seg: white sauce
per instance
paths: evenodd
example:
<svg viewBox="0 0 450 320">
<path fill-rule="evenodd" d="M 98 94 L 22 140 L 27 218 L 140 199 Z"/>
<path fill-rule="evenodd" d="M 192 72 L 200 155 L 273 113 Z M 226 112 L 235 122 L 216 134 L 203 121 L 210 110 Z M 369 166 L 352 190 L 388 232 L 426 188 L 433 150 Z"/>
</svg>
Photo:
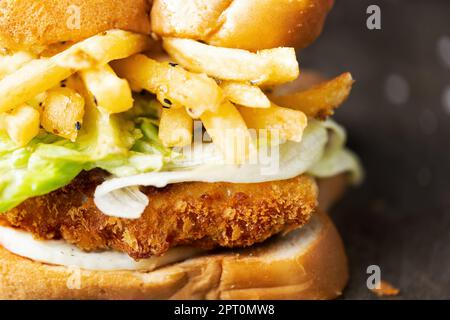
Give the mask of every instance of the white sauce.
<svg viewBox="0 0 450 320">
<path fill-rule="evenodd" d="M 136 261 L 124 253 L 114 251 L 94 252 L 85 252 L 74 246 L 62 240 L 37 240 L 29 233 L 11 228 L 0 226 L 0 245 L 9 251 L 17 255 L 39 262 L 54 265 L 70 267 L 75 267 L 87 270 L 110 271 L 128 270 L 133 271 L 151 271 L 162 266 L 184 260 L 199 254 L 203 250 L 187 247 L 178 247 L 170 249 L 164 256 L 140 260 Z"/>
</svg>

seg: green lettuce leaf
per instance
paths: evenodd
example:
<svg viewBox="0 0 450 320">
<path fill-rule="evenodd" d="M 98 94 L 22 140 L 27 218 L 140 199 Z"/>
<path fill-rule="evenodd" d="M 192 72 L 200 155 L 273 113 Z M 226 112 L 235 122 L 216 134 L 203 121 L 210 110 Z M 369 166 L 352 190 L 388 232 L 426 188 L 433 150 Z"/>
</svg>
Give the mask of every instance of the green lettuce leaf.
<svg viewBox="0 0 450 320">
<path fill-rule="evenodd" d="M 155 108 L 149 97 L 137 97 L 137 107 L 130 111 L 134 114 L 109 115 L 96 108 L 87 106 L 85 122 L 76 142 L 69 141 L 48 133 L 42 132 L 25 147 L 17 148 L 5 133 L 0 133 L 0 212 L 4 212 L 13 208 L 29 198 L 46 194 L 67 185 L 83 170 L 90 170 L 96 168 L 101 168 L 117 176 L 129 176 L 161 169 L 165 158 L 170 156 L 170 151 L 164 148 L 157 140 L 157 123 L 155 119 Z M 136 115 L 140 116 L 132 120 Z"/>
<path fill-rule="evenodd" d="M 347 173 L 351 183 L 356 184 L 360 184 L 364 178 L 364 171 L 358 157 L 351 151 L 345 147 L 347 138 L 345 129 L 332 120 L 325 121 L 320 124 L 327 129 L 329 133 L 329 140 L 321 159 L 314 166 L 308 170 L 308 173 L 316 177 L 321 178 L 331 177 L 343 173 Z"/>
</svg>

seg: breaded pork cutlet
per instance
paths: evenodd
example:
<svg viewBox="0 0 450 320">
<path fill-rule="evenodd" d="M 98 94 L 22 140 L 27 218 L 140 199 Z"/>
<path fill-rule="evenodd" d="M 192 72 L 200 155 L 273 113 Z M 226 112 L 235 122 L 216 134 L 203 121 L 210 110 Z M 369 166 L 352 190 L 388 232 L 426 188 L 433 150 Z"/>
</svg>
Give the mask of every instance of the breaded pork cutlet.
<svg viewBox="0 0 450 320">
<path fill-rule="evenodd" d="M 205 248 L 224 247 L 246 247 L 265 240 L 275 234 L 304 225 L 309 219 L 316 206 L 317 198 L 317 189 L 314 179 L 304 175 L 289 180 L 254 184 L 208 183 L 199 183 L 195 182 L 170 185 L 161 189 L 150 187 L 143 190 L 149 198 L 150 204 L 140 219 L 134 220 L 115 218 L 102 214 L 94 204 L 93 197 L 94 189 L 104 180 L 104 176 L 100 171 L 84 172 L 70 185 L 47 195 L 30 199 L 0 217 L 12 226 L 28 231 L 42 239 L 64 239 L 88 251 L 107 249 L 113 249 L 127 253 L 135 259 L 140 259 L 163 254 L 171 247 L 179 245 L 187 245 Z"/>
</svg>

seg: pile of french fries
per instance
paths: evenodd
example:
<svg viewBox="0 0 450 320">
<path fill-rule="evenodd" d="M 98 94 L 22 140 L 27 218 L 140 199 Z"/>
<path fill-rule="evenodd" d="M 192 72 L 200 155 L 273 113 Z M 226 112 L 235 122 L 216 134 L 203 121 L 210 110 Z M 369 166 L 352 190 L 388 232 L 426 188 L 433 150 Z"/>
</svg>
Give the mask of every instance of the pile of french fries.
<svg viewBox="0 0 450 320">
<path fill-rule="evenodd" d="M 133 107 L 131 90 L 126 80 L 120 79 L 108 65 L 109 61 L 125 58 L 149 49 L 151 45 L 150 39 L 146 36 L 118 30 L 111 30 L 82 41 L 51 57 L 33 57 L 24 53 L 7 54 L 0 57 L 0 66 L 12 60 L 9 68 L 0 68 L 0 96 L 0 128 L 4 129 L 18 146 L 26 146 L 39 132 L 41 126 L 50 133 L 75 141 L 82 127 L 85 111 L 86 99 L 93 99 L 101 110 L 112 114 L 125 111 Z M 67 85 L 68 79 L 78 73 L 84 81 L 88 94 L 82 94 L 83 90 L 78 90 Z"/>
<path fill-rule="evenodd" d="M 38 134 L 41 127 L 51 133 L 75 142 L 87 115 L 86 106 L 92 104 L 102 112 L 112 114 L 125 112 L 133 107 L 132 92 L 150 91 L 161 104 L 161 114 L 159 126 L 159 138 L 165 147 L 183 147 L 192 144 L 194 126 L 192 121 L 199 119 L 214 142 L 227 158 L 235 163 L 243 163 L 255 148 L 257 142 L 248 129 L 276 131 L 281 139 L 300 142 L 309 117 L 325 118 L 349 96 L 353 82 L 351 75 L 347 73 L 306 90 L 283 95 L 270 94 L 276 87 L 295 80 L 299 77 L 299 68 L 294 48 L 275 48 L 254 53 L 243 50 L 216 47 L 187 39 L 166 38 L 161 41 L 170 58 L 152 59 L 147 53 L 155 43 L 145 36 L 118 30 L 111 30 L 83 41 L 49 58 L 41 58 L 25 53 L 4 54 L 0 59 L 0 128 L 6 131 L 14 142 L 21 146 L 25 145 Z M 73 81 L 75 76 L 82 81 Z"/>
</svg>

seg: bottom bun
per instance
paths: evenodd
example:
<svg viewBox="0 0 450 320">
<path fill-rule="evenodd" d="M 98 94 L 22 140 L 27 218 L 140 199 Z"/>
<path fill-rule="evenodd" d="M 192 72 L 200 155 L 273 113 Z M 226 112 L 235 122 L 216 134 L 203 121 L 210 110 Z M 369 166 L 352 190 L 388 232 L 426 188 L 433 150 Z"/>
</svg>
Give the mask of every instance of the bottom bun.
<svg viewBox="0 0 450 320">
<path fill-rule="evenodd" d="M 275 237 L 263 244 L 242 250 L 218 252 L 195 258 L 150 272 L 118 271 L 90 271 L 64 267 L 47 265 L 17 256 L 0 247 L 0 299 L 7 299 L 332 299 L 340 295 L 348 279 L 347 261 L 342 242 L 328 215 L 317 213 L 307 225 L 288 234 Z"/>
</svg>

